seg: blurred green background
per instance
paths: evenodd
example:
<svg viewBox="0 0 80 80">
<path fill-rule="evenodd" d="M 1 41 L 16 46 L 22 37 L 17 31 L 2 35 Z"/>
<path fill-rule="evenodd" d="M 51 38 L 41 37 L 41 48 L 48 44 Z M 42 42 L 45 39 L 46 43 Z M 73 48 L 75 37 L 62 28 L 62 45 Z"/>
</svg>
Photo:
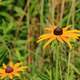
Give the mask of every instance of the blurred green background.
<svg viewBox="0 0 80 80">
<path fill-rule="evenodd" d="M 80 42 L 78 39 L 75 43 L 73 42 L 72 41 L 72 46 L 74 46 L 73 50 L 71 51 L 70 51 L 63 45 L 62 45 L 63 47 L 59 46 L 61 47 L 60 58 L 60 62 L 58 66 L 59 70 L 57 71 L 59 71 L 57 75 L 58 75 L 58 79 L 55 79 L 55 73 L 56 75 L 55 67 L 55 63 L 56 59 L 55 54 L 55 49 L 53 49 L 49 46 L 44 50 L 43 51 L 42 47 L 45 42 L 39 43 L 41 44 L 36 43 L 37 40 L 41 33 L 42 34 L 44 32 L 44 28 L 48 26 L 53 23 L 62 27 L 69 25 L 73 25 L 72 26 L 71 28 L 80 29 L 80 0 L 0 0 L 0 65 L 2 65 L 4 63 L 8 63 L 9 59 L 13 60 L 15 62 L 20 61 L 24 62 L 24 64 L 28 65 L 30 69 L 29 69 L 25 75 L 25 76 L 24 80 L 26 80 L 26 76 L 29 80 L 80 80 Z M 69 77 L 68 79 L 66 78 L 67 70 L 66 70 L 68 63 L 68 57 L 69 53 L 71 53 L 70 60 L 71 60 L 70 67 L 70 71 L 68 77 Z M 19 80 L 20 79 L 13 79 L 15 80 Z M 23 76 L 22 78 L 21 80 L 23 80 Z M 52 55 L 53 53 L 53 57 Z"/>
</svg>

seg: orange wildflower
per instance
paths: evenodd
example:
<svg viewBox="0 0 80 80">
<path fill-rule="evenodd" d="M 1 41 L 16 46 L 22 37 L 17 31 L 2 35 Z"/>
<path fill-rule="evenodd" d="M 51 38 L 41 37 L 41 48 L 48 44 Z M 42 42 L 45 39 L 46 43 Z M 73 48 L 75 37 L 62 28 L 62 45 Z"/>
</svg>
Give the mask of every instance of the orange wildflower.
<svg viewBox="0 0 80 80">
<path fill-rule="evenodd" d="M 1 79 L 3 79 L 7 77 L 9 77 L 11 79 L 15 78 L 13 77 L 15 76 L 19 77 L 21 75 L 19 73 L 23 71 L 27 68 L 26 66 L 22 66 L 22 63 L 19 63 L 13 64 L 11 60 L 8 65 L 3 64 L 3 68 L 0 69 L 0 75 Z"/>
<path fill-rule="evenodd" d="M 67 26 L 63 28 L 58 27 L 54 25 L 53 27 L 53 25 L 44 29 L 46 30 L 44 31 L 47 31 L 47 33 L 43 34 L 39 37 L 37 42 L 39 43 L 40 42 L 44 40 L 48 40 L 44 46 L 42 47 L 44 48 L 53 41 L 56 40 L 60 41 L 61 43 L 65 43 L 64 42 L 68 44 L 68 45 L 71 50 L 72 47 L 70 43 L 70 42 L 73 38 L 74 41 L 74 39 L 78 39 L 80 36 L 79 32 L 80 34 L 80 30 L 72 29 L 73 30 L 69 29 L 70 27 L 71 26 Z"/>
</svg>

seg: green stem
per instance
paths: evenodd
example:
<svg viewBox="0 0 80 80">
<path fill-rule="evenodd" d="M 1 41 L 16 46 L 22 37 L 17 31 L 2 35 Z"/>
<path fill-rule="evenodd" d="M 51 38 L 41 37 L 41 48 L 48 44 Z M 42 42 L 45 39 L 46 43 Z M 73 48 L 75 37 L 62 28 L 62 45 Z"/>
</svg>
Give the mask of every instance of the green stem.
<svg viewBox="0 0 80 80">
<path fill-rule="evenodd" d="M 55 49 L 56 53 L 55 51 L 56 59 L 56 70 L 55 73 L 56 71 L 55 76 L 55 80 L 59 80 L 59 46 L 58 41 L 55 48 L 57 49 Z"/>
<path fill-rule="evenodd" d="M 50 80 L 53 80 L 53 56 L 54 56 L 52 52 L 51 57 L 51 73 Z"/>
<path fill-rule="evenodd" d="M 43 15 L 44 7 L 44 0 L 41 0 L 41 5 L 40 16 L 40 21 L 42 28 L 44 23 L 43 19 L 44 13 Z"/>
<path fill-rule="evenodd" d="M 53 80 L 53 67 L 51 67 L 50 78 L 50 80 Z"/>
<path fill-rule="evenodd" d="M 67 74 L 67 80 L 69 80 L 69 76 L 70 70 L 70 61 L 71 53 L 70 51 L 68 58 L 68 63 Z"/>
<path fill-rule="evenodd" d="M 59 71 L 58 73 L 59 64 L 58 66 L 59 62 L 59 53 L 57 51 L 56 56 L 56 79 L 54 80 L 58 80 L 58 75 Z"/>
<path fill-rule="evenodd" d="M 62 76 L 62 72 L 61 63 L 61 55 L 60 57 L 59 66 L 60 76 L 60 80 L 63 80 Z"/>
</svg>

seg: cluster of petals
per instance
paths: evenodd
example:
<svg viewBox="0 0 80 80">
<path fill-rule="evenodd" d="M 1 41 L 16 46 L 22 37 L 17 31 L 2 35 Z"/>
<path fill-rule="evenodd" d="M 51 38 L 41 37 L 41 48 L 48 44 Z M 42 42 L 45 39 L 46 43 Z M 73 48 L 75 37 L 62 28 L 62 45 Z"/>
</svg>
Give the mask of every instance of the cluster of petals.
<svg viewBox="0 0 80 80">
<path fill-rule="evenodd" d="M 10 61 L 8 65 L 4 64 L 3 65 L 2 69 L 1 67 L 0 70 L 0 78 L 3 79 L 7 77 L 11 79 L 12 79 L 16 76 L 19 77 L 20 76 L 20 72 L 23 72 L 26 68 L 27 70 L 27 66 L 23 66 L 21 62 L 19 64 L 19 62 L 15 64 L 14 65 L 12 61 Z"/>
<path fill-rule="evenodd" d="M 44 30 L 47 32 L 43 34 L 38 38 L 37 43 L 41 42 L 41 41 L 45 40 L 48 41 L 44 44 L 43 48 L 46 48 L 47 44 L 48 45 L 55 40 L 56 40 L 62 43 L 67 43 L 67 44 L 71 50 L 72 46 L 70 42 L 72 40 L 79 39 L 80 35 L 80 30 L 74 29 L 70 29 L 71 25 L 67 26 L 63 28 L 58 27 L 54 25 L 50 25 L 52 26 L 46 27 Z"/>
</svg>

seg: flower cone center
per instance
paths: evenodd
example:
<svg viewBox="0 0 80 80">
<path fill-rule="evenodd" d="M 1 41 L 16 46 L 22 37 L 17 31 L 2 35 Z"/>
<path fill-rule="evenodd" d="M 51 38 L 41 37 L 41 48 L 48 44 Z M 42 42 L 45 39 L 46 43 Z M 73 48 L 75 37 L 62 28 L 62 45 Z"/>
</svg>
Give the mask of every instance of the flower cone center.
<svg viewBox="0 0 80 80">
<path fill-rule="evenodd" d="M 9 66 L 5 69 L 6 74 L 7 73 L 9 73 L 13 72 L 13 68 Z"/>
<path fill-rule="evenodd" d="M 62 28 L 58 27 L 54 29 L 54 34 L 57 35 L 62 35 L 63 33 L 63 32 Z"/>
</svg>

